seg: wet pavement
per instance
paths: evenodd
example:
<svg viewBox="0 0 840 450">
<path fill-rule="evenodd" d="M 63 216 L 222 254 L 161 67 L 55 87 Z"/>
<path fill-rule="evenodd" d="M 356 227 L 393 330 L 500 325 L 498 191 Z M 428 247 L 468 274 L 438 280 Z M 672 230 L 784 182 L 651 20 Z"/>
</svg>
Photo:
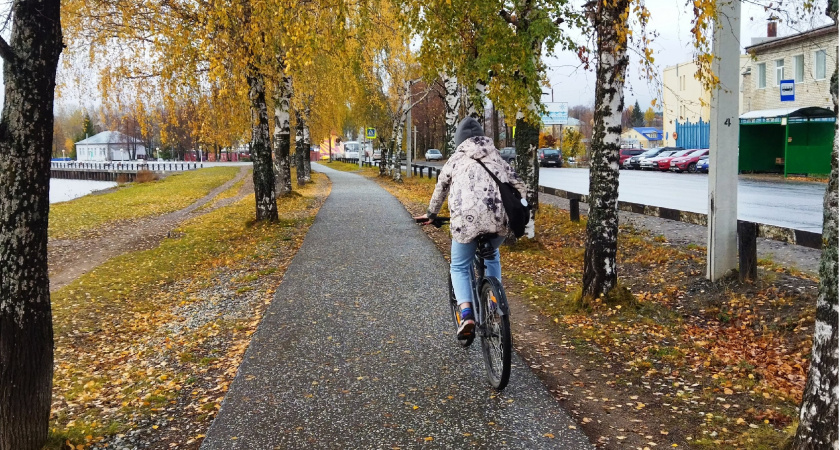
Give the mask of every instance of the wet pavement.
<svg viewBox="0 0 840 450">
<path fill-rule="evenodd" d="M 449 267 L 437 249 L 413 221 L 400 203 L 376 184 L 358 175 L 330 170 L 313 163 L 314 170 L 327 173 L 333 182 L 331 194 L 324 204 L 258 328 L 219 413 L 201 447 L 205 449 L 340 448 L 543 448 L 580 449 L 593 447 L 538 379 L 515 354 L 510 384 L 500 395 L 487 385 L 478 342 L 466 351 L 456 345 L 446 303 L 446 278 Z"/>
<path fill-rule="evenodd" d="M 738 219 L 820 233 L 822 229 L 823 198 L 826 188 L 826 184 L 814 182 L 768 181 L 741 178 L 738 185 Z M 707 214 L 708 188 L 708 174 L 675 173 L 627 170 L 622 170 L 619 179 L 619 200 Z M 540 171 L 540 185 L 580 193 L 588 193 L 589 169 L 545 168 Z"/>
</svg>

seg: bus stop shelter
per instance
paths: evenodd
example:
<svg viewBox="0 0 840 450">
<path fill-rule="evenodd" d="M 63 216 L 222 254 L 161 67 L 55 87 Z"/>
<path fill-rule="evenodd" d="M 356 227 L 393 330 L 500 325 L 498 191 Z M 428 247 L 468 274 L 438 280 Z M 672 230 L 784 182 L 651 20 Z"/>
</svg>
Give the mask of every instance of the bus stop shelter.
<svg viewBox="0 0 840 450">
<path fill-rule="evenodd" d="M 830 161 L 834 138 L 836 115 L 829 109 L 817 107 L 804 107 L 751 111 L 740 116 L 739 133 L 739 172 L 771 172 L 787 174 L 830 174 Z"/>
</svg>

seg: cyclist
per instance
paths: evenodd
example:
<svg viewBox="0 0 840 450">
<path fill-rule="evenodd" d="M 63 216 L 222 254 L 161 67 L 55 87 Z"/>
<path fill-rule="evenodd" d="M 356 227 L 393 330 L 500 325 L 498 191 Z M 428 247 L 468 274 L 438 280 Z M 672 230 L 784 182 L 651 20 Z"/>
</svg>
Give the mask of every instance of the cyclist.
<svg viewBox="0 0 840 450">
<path fill-rule="evenodd" d="M 498 235 L 490 241 L 495 250 L 493 259 L 485 261 L 486 275 L 496 277 L 501 280 L 501 270 L 498 248 L 509 233 L 508 221 L 497 185 L 479 161 L 497 176 L 502 183 L 509 182 L 526 198 L 525 186 L 508 163 L 504 161 L 491 139 L 486 137 L 478 121 L 468 116 L 458 125 L 455 136 L 456 151 L 442 168 L 426 214 L 415 219 L 434 219 L 440 210 L 447 192 L 450 212 L 450 229 L 452 236 L 450 272 L 454 294 L 459 305 L 460 319 L 457 333 L 460 340 L 472 337 L 475 326 L 475 319 L 472 310 L 472 260 L 476 250 L 476 237 L 485 234 Z"/>
</svg>

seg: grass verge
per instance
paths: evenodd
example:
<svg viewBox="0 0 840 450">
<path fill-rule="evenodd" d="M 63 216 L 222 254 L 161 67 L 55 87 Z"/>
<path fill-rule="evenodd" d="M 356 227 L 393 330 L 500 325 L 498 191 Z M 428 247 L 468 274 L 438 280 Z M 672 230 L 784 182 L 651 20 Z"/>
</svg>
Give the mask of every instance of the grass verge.
<svg viewBox="0 0 840 450">
<path fill-rule="evenodd" d="M 234 177 L 240 169 L 235 167 L 216 167 L 169 175 L 162 180 L 143 183 L 136 183 L 120 186 L 114 191 L 99 195 L 88 195 L 71 201 L 50 205 L 50 239 L 64 239 L 75 238 L 114 222 L 164 214 L 185 208 L 211 191 Z"/>
<path fill-rule="evenodd" d="M 85 447 L 94 444 L 114 447 L 197 448 L 237 369 L 253 333 L 282 276 L 329 191 L 329 181 L 323 174 L 313 174 L 313 183 L 297 191 L 299 195 L 278 200 L 280 219 L 277 223 L 254 223 L 254 195 L 183 223 L 173 235 L 178 237 L 164 240 L 159 247 L 115 257 L 52 295 L 56 347 L 53 401 L 49 448 L 67 448 L 68 444 Z"/>
</svg>

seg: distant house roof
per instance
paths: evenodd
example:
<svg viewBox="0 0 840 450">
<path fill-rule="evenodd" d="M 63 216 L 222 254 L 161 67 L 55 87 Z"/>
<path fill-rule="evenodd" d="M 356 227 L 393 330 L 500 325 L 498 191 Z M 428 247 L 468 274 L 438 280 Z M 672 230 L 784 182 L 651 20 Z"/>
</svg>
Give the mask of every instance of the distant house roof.
<svg viewBox="0 0 840 450">
<path fill-rule="evenodd" d="M 567 122 L 565 126 L 579 127 L 581 124 L 581 123 L 578 119 L 570 117 L 568 117 Z"/>
<path fill-rule="evenodd" d="M 632 129 L 640 134 L 650 141 L 658 141 L 663 139 L 663 130 L 651 127 L 635 127 Z"/>
<path fill-rule="evenodd" d="M 754 45 L 744 47 L 747 54 L 765 51 L 777 47 L 795 43 L 800 41 L 813 39 L 819 36 L 830 34 L 837 35 L 838 27 L 836 24 L 831 24 L 792 35 L 768 39 Z"/>
<path fill-rule="evenodd" d="M 126 144 L 130 143 L 135 144 L 142 144 L 141 140 L 129 136 L 117 131 L 105 131 L 75 143 L 78 144 L 88 144 L 92 145 L 105 144 Z"/>
</svg>

